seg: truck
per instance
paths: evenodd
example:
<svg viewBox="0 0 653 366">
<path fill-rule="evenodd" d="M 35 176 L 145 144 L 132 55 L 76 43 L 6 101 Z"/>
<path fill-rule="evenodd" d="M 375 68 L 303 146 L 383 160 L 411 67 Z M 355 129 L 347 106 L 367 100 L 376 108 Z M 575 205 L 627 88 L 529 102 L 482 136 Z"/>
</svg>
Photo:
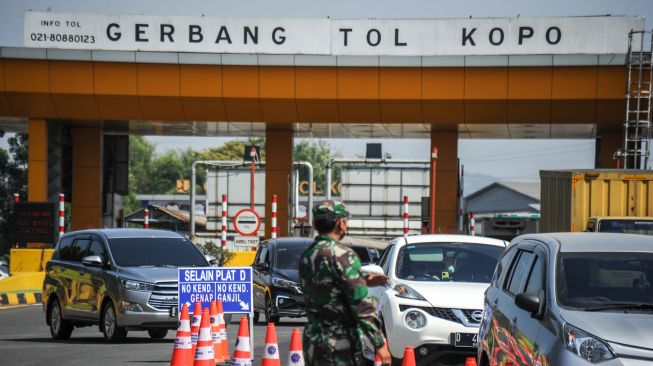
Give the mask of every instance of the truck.
<svg viewBox="0 0 653 366">
<path fill-rule="evenodd" d="M 644 233 L 641 227 L 644 221 L 653 220 L 653 177 L 653 171 L 644 170 L 593 169 L 595 170 L 574 170 L 540 171 L 541 185 L 541 209 L 540 232 L 562 232 L 601 231 L 601 220 L 618 220 L 622 227 L 637 227 L 637 232 Z"/>
</svg>

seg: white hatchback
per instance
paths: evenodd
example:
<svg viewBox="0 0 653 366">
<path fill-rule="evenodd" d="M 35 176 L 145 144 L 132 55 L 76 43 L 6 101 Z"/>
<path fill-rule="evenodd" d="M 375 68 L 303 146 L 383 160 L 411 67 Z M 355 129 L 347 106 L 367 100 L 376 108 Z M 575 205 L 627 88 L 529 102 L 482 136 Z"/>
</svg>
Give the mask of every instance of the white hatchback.
<svg viewBox="0 0 653 366">
<path fill-rule="evenodd" d="M 448 365 L 464 364 L 466 356 L 476 356 L 477 337 L 482 314 L 484 294 L 489 285 L 499 258 L 507 244 L 505 241 L 475 236 L 451 235 L 413 235 L 393 240 L 375 265 L 363 266 L 363 272 L 386 274 L 389 278 L 388 287 L 370 287 L 370 295 L 378 300 L 385 327 L 390 352 L 396 360 L 403 358 L 404 346 L 414 346 L 417 365 L 443 364 Z"/>
</svg>

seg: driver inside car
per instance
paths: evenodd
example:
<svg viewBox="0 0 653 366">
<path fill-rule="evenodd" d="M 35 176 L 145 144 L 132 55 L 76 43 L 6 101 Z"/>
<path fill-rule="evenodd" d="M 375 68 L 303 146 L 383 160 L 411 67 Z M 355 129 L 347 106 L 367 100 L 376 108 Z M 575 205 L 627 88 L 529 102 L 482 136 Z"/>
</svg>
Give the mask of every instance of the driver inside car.
<svg viewBox="0 0 653 366">
<path fill-rule="evenodd" d="M 437 263 L 431 262 L 425 262 L 416 261 L 411 264 L 410 270 L 410 274 L 405 278 L 408 280 L 422 280 L 426 279 L 433 280 L 439 280 L 438 275 L 441 273 L 437 269 Z"/>
</svg>

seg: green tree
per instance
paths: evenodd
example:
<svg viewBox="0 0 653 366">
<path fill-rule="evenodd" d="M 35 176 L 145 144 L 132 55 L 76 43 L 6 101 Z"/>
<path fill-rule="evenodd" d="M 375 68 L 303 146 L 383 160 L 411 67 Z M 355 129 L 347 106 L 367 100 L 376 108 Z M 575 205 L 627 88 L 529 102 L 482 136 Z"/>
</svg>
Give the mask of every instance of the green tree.
<svg viewBox="0 0 653 366">
<path fill-rule="evenodd" d="M 227 142 L 220 147 L 207 149 L 199 153 L 200 160 L 229 160 L 240 161 L 242 160 L 245 146 L 250 145 L 256 145 L 260 146 L 261 150 L 260 154 L 263 161 L 265 160 L 265 139 L 258 137 L 251 137 L 244 141 L 236 140 Z"/>
<path fill-rule="evenodd" d="M 306 161 L 312 164 L 314 172 L 314 180 L 318 192 L 321 192 L 326 195 L 326 164 L 331 157 L 329 146 L 324 140 L 320 140 L 316 143 L 307 140 L 303 140 L 293 146 L 293 157 L 294 161 Z M 306 168 L 300 168 L 300 181 L 308 180 L 308 172 Z M 339 180 L 340 170 L 333 169 L 332 181 Z"/>
<path fill-rule="evenodd" d="M 27 134 L 18 134 L 8 138 L 9 149 L 0 149 L 0 253 L 7 253 L 10 246 L 11 228 L 9 221 L 13 205 L 12 199 L 14 193 L 20 194 L 22 200 L 26 200 L 27 188 L 28 138 Z"/>
<path fill-rule="evenodd" d="M 155 145 L 148 141 L 143 136 L 130 136 L 129 147 L 129 183 L 130 191 L 136 193 L 156 193 L 153 191 L 152 174 L 152 161 L 155 155 Z"/>
</svg>

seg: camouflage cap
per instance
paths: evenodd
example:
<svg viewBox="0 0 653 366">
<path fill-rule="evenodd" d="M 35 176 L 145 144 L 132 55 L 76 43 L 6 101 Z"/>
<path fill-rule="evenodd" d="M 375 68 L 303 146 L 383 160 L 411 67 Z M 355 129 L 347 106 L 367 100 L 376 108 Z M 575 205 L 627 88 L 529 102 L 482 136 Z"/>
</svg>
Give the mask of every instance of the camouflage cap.
<svg viewBox="0 0 653 366">
<path fill-rule="evenodd" d="M 316 220 L 330 219 L 335 221 L 339 218 L 347 218 L 349 214 L 344 203 L 334 200 L 326 200 L 317 204 L 313 209 L 313 219 Z"/>
</svg>

